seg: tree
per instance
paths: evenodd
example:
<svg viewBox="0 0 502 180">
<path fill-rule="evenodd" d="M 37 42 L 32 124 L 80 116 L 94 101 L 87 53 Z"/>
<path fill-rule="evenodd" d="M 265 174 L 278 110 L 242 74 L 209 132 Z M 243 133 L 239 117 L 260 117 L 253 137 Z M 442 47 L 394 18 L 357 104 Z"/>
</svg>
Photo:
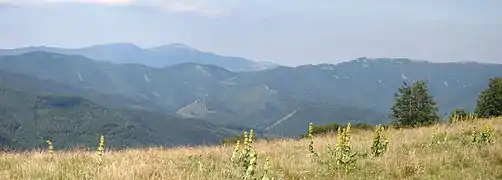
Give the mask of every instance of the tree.
<svg viewBox="0 0 502 180">
<path fill-rule="evenodd" d="M 477 105 L 475 111 L 475 112 L 479 118 L 486 118 L 496 116 L 494 117 L 502 116 L 502 77 L 497 77 L 495 78 L 490 78 L 488 88 L 481 92 L 482 93 L 478 96 Z"/>
<path fill-rule="evenodd" d="M 429 125 L 435 122 L 439 121 L 438 110 L 436 102 L 433 100 L 433 96 L 428 93 L 428 87 L 425 81 L 421 80 L 422 81 L 417 81 L 410 85 L 408 83 L 404 82 L 402 87 L 400 87 L 395 95 L 395 103 L 391 109 L 391 118 L 393 119 L 392 124 L 398 127 L 414 127 L 426 125 Z"/>
</svg>

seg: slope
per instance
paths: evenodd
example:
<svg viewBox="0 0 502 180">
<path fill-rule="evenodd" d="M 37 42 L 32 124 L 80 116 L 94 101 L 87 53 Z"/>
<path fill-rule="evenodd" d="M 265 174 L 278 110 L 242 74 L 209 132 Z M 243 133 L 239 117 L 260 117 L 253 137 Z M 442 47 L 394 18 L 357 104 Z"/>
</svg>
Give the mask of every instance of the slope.
<svg viewBox="0 0 502 180">
<path fill-rule="evenodd" d="M 266 172 L 269 179 L 308 179 L 325 180 L 340 179 L 344 180 L 371 179 L 399 180 L 406 179 L 500 179 L 502 172 L 502 136 L 502 118 L 483 120 L 445 125 L 398 130 L 391 129 L 387 131 L 386 136 L 389 141 L 388 149 L 382 156 L 374 157 L 370 154 L 372 141 L 374 137 L 373 132 L 353 129 L 351 135 L 350 142 L 351 152 L 357 152 L 353 168 L 348 171 L 344 168 L 338 168 L 334 157 L 328 151 L 335 146 L 337 138 L 335 134 L 313 137 L 314 148 L 319 154 L 319 160 L 315 161 L 309 155 L 309 139 L 298 140 L 292 139 L 283 139 L 275 141 L 258 141 L 251 146 L 258 155 L 255 174 L 258 180 Z M 104 154 L 102 163 L 97 166 L 97 157 L 94 152 L 78 151 L 50 154 L 45 152 L 13 153 L 7 153 L 3 154 L 0 166 L 0 177 L 7 180 L 14 179 L 119 179 L 127 180 L 144 179 L 213 179 L 228 180 L 243 179 L 243 168 L 232 163 L 230 158 L 234 149 L 234 145 L 224 146 L 165 148 L 131 149 L 120 151 L 108 151 Z M 493 138 L 497 139 L 493 143 L 479 146 L 469 143 L 470 137 L 464 135 L 466 131 L 471 131 L 485 126 L 490 123 L 494 129 Z M 444 143 L 430 145 L 438 130 L 447 135 Z"/>
<path fill-rule="evenodd" d="M 91 147 L 96 145 L 99 135 L 104 134 L 109 147 L 114 148 L 135 147 L 161 145 L 173 146 L 178 145 L 213 144 L 220 142 L 221 138 L 232 136 L 237 132 L 224 127 L 212 125 L 206 122 L 190 119 L 183 119 L 154 111 L 124 109 L 109 109 L 82 98 L 73 96 L 66 96 L 4 89 L 0 89 L 0 132 L 3 148 L 29 149 L 44 146 L 45 139 L 52 138 L 57 149 L 70 148 L 78 146 Z"/>
<path fill-rule="evenodd" d="M 156 105 L 151 102 L 138 97 L 132 97 L 116 94 L 108 94 L 100 93 L 92 89 L 81 89 L 50 79 L 43 79 L 24 74 L 13 73 L 1 70 L 0 71 L 0 88 L 27 91 L 48 93 L 69 96 L 79 96 L 107 107 L 118 108 L 132 108 L 136 109 L 159 110 L 163 110 L 166 108 L 164 107 Z"/>
</svg>

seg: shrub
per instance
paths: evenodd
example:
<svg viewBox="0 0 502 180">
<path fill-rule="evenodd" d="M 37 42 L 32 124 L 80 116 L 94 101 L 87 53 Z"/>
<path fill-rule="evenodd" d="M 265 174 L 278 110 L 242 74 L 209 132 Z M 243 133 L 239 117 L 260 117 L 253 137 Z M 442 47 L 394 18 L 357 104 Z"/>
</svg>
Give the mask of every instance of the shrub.
<svg viewBox="0 0 502 180">
<path fill-rule="evenodd" d="M 449 119 L 448 117 L 448 122 L 451 123 L 461 122 L 469 120 L 473 120 L 477 117 L 476 116 L 474 113 L 468 112 L 463 109 L 459 108 L 458 108 L 451 112 Z"/>
<path fill-rule="evenodd" d="M 231 144 L 235 144 L 238 142 L 236 141 L 241 141 L 242 143 L 243 139 L 242 140 L 243 136 L 240 134 L 241 135 L 236 135 L 232 137 L 226 138 L 222 138 L 221 143 L 223 145 Z"/>
<path fill-rule="evenodd" d="M 312 136 L 318 135 L 325 134 L 333 132 L 336 132 L 339 127 L 341 127 L 340 125 L 336 123 L 332 123 L 332 124 L 323 125 L 319 126 L 312 125 L 310 134 Z M 303 138 L 307 138 L 309 135 L 307 134 L 300 136 Z"/>
<path fill-rule="evenodd" d="M 346 126 L 343 126 L 336 123 L 332 123 L 330 124 L 317 126 L 313 124 L 311 134 L 313 136 L 317 135 L 321 135 L 331 133 L 337 132 L 339 128 L 346 128 Z M 358 124 L 354 124 L 351 128 L 353 129 L 370 130 L 371 130 L 374 128 L 373 126 L 368 124 L 362 123 L 356 123 Z M 307 133 L 305 134 L 300 135 L 300 138 L 309 138 L 309 134 Z"/>
<path fill-rule="evenodd" d="M 494 131 L 493 127 L 489 124 L 488 124 L 483 128 L 481 129 L 476 127 L 472 129 L 468 130 L 462 129 L 462 135 L 461 133 L 463 143 L 464 145 L 471 144 L 479 146 L 485 145 L 493 143 Z"/>
<path fill-rule="evenodd" d="M 473 133 L 472 142 L 478 145 L 484 145 L 493 143 L 494 130 L 492 126 L 489 124 L 482 129 L 478 132 L 474 131 L 476 132 Z"/>
</svg>

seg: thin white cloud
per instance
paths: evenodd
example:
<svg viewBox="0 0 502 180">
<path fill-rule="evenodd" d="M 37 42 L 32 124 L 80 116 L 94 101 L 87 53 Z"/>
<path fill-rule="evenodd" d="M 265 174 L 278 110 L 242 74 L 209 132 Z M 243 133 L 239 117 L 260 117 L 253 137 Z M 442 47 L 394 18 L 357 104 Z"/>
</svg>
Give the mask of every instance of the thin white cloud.
<svg viewBox="0 0 502 180">
<path fill-rule="evenodd" d="M 216 3 L 211 2 L 208 0 L 150 0 L 150 2 L 154 2 L 151 4 L 159 7 L 164 10 L 172 12 L 191 13 L 199 14 L 200 15 L 205 16 L 216 17 L 221 16 L 225 14 L 222 7 L 218 7 Z"/>
<path fill-rule="evenodd" d="M 133 2 L 135 0 L 0 0 L 0 3 L 16 5 L 41 5 L 53 3 L 78 3 L 93 4 L 114 5 L 120 5 L 129 4 Z"/>
<path fill-rule="evenodd" d="M 46 2 L 53 3 L 64 3 L 73 2 L 82 3 L 99 4 L 114 5 L 129 4 L 133 2 L 133 0 L 45 0 Z"/>
<path fill-rule="evenodd" d="M 0 0 L 0 4 L 22 5 L 43 5 L 47 4 L 68 3 L 98 4 L 105 5 L 138 5 L 152 7 L 160 9 L 168 12 L 197 14 L 203 16 L 214 17 L 218 17 L 224 15 L 225 13 L 222 6 L 213 0 Z"/>
</svg>

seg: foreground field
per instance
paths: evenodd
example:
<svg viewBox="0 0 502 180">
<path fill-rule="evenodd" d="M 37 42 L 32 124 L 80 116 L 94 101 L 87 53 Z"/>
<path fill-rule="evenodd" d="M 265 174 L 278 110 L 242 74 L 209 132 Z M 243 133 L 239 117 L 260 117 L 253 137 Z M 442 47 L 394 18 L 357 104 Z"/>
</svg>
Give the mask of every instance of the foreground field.
<svg viewBox="0 0 502 180">
<path fill-rule="evenodd" d="M 387 131 L 390 143 L 389 148 L 382 156 L 373 157 L 369 154 L 374 132 L 352 129 L 351 147 L 359 154 L 352 170 L 348 172 L 330 169 L 330 166 L 313 161 L 308 149 L 309 140 L 285 140 L 266 142 L 256 142 L 254 146 L 258 152 L 257 167 L 258 176 L 262 173 L 266 158 L 270 159 L 269 177 L 277 179 L 425 179 L 502 179 L 502 144 L 500 140 L 502 136 L 502 119 L 479 120 L 435 127 L 426 127 L 414 129 L 392 130 Z M 36 152 L 17 154 L 3 154 L 0 160 L 0 179 L 101 179 L 105 180 L 154 179 L 239 179 L 243 171 L 232 164 L 231 159 L 234 146 L 219 146 L 217 147 L 204 147 L 164 149 L 160 148 L 140 149 L 113 152 L 107 151 L 102 157 L 102 162 L 96 152 L 77 151 L 73 152 Z M 482 145 L 467 144 L 462 132 L 475 127 L 484 127 L 490 123 L 495 130 L 492 144 Z M 334 134 L 327 136 L 314 138 L 314 145 L 321 159 L 329 159 L 326 151 L 328 144 L 335 144 L 336 138 Z"/>
</svg>

